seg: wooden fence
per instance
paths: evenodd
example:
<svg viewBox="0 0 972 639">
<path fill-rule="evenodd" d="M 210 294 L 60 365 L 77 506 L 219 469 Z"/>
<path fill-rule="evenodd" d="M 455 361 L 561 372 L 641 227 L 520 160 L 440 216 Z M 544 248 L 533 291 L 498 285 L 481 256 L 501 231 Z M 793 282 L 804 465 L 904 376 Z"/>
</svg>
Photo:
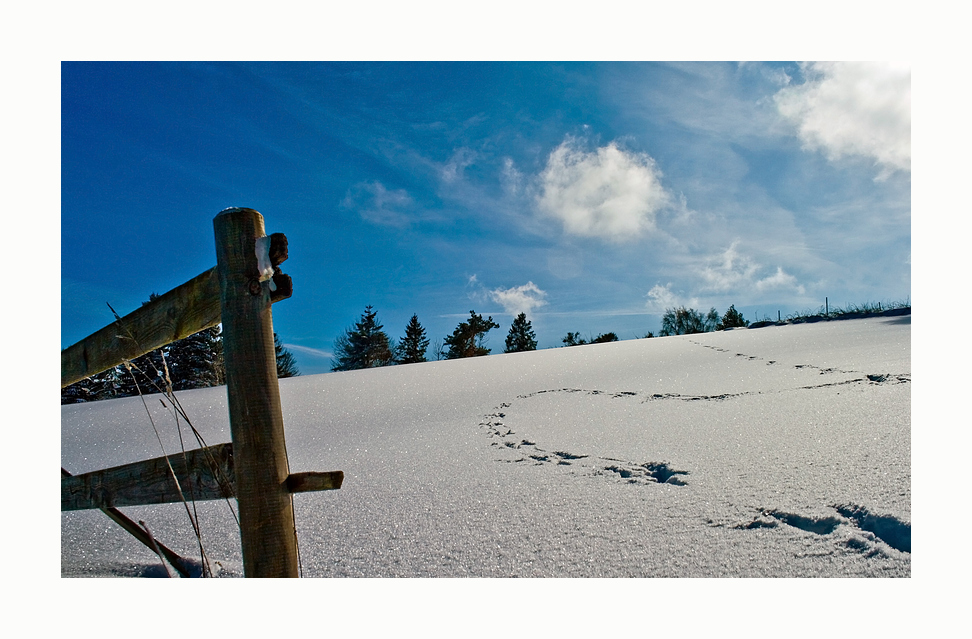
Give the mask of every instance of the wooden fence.
<svg viewBox="0 0 972 639">
<path fill-rule="evenodd" d="M 246 577 L 298 577 L 297 543 L 292 501 L 292 493 L 341 488 L 343 471 L 290 474 L 276 371 L 271 304 L 292 296 L 292 280 L 278 268 L 288 256 L 287 239 L 282 233 L 265 236 L 263 216 L 250 208 L 228 208 L 213 218 L 218 265 L 62 351 L 62 388 L 221 322 L 228 402 L 232 442 L 75 476 L 62 469 L 62 511 L 99 508 L 156 552 L 161 551 L 180 572 L 179 558 L 119 512 L 116 507 L 178 502 L 187 493 L 197 500 L 236 498 L 238 503 L 244 571 Z"/>
</svg>

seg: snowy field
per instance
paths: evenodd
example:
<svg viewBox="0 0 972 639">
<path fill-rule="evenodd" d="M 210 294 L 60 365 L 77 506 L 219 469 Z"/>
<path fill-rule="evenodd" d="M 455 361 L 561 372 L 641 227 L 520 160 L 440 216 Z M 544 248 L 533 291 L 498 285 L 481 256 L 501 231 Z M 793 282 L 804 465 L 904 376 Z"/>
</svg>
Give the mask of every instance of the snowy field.
<svg viewBox="0 0 972 639">
<path fill-rule="evenodd" d="M 344 470 L 342 490 L 295 495 L 301 565 L 304 577 L 911 577 L 911 328 L 910 315 L 816 323 L 630 341 L 285 379 L 280 384 L 291 472 Z M 61 463 L 74 474 L 159 456 L 160 447 L 139 397 L 62 407 Z M 136 577 L 162 575 L 158 558 L 97 510 L 61 513 L 61 576 Z M 206 552 L 220 576 L 243 576 L 238 531 L 225 501 L 197 504 Z M 197 545 L 182 504 L 123 509 L 133 520 L 144 519 L 158 539 L 185 556 L 198 558 Z M 224 387 L 182 392 L 181 402 L 209 445 L 230 440 Z M 179 450 L 175 423 L 155 396 L 147 399 L 168 454 Z"/>
</svg>

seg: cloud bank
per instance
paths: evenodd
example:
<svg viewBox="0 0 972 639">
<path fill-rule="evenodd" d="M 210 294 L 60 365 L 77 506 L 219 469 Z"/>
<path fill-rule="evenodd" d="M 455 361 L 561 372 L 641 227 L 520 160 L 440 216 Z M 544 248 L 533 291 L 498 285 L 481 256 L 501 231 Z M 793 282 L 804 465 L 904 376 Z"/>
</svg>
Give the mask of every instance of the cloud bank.
<svg viewBox="0 0 972 639">
<path fill-rule="evenodd" d="M 670 200 L 670 196 L 660 182 L 661 174 L 652 158 L 646 154 L 629 152 L 612 143 L 593 152 L 585 152 L 574 138 L 568 138 L 550 154 L 545 168 L 540 175 L 540 192 L 536 203 L 541 212 L 563 223 L 564 229 L 569 234 L 621 242 L 632 239 L 653 227 L 656 212 Z"/>
<path fill-rule="evenodd" d="M 861 156 L 874 159 L 884 169 L 880 177 L 885 177 L 895 170 L 911 172 L 911 72 L 909 66 L 884 63 L 854 62 L 817 62 L 801 66 L 807 82 L 782 88 L 775 96 L 778 111 L 784 118 L 797 126 L 799 137 L 807 149 L 823 151 L 831 161 L 846 156 Z"/>
</svg>

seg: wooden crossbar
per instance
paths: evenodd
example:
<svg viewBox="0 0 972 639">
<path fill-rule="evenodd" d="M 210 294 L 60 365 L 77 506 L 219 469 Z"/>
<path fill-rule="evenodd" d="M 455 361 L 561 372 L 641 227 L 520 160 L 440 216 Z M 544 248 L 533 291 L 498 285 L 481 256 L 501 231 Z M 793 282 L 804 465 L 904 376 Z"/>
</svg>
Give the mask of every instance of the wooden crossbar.
<svg viewBox="0 0 972 639">
<path fill-rule="evenodd" d="M 62 478 L 62 511 L 181 502 L 182 498 L 169 470 L 170 463 L 186 500 L 209 500 L 233 497 L 233 484 L 235 477 L 231 443 L 204 448 L 171 455 Z"/>
<path fill-rule="evenodd" d="M 209 447 L 119 466 L 78 475 L 62 475 L 62 511 L 92 509 L 100 509 L 179 502 L 183 499 L 179 492 L 179 487 L 186 500 L 205 501 L 236 497 L 236 477 L 232 443 L 225 443 Z M 340 489 L 345 474 L 341 471 L 296 473 L 289 475 L 286 482 L 287 492 L 293 493 Z M 169 469 L 169 464 L 180 482 L 177 486 Z"/>
<path fill-rule="evenodd" d="M 219 285 L 216 271 L 214 267 L 109 325 L 62 351 L 61 356 L 62 388 L 168 344 L 220 323 Z"/>
<path fill-rule="evenodd" d="M 217 268 L 214 267 L 130 313 L 62 351 L 61 356 L 62 388 L 142 355 L 221 323 L 220 291 Z M 289 276 L 278 272 L 272 277 L 277 289 L 270 294 L 271 304 L 290 297 L 292 293 L 292 282 Z"/>
</svg>

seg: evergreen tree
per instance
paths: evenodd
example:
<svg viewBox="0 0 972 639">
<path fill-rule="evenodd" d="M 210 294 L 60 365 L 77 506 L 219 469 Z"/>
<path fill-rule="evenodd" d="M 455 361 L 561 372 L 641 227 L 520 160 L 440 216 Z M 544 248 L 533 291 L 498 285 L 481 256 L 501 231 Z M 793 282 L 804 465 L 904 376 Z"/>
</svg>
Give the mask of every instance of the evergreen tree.
<svg viewBox="0 0 972 639">
<path fill-rule="evenodd" d="M 531 322 L 527 320 L 525 313 L 521 312 L 514 320 L 512 324 L 508 335 L 506 339 L 505 353 L 531 351 L 536 350 L 537 345 L 536 336 L 532 328 Z"/>
<path fill-rule="evenodd" d="M 96 401 L 114 397 L 114 386 L 112 382 L 116 372 L 114 368 L 81 380 L 62 389 L 61 404 L 69 404 Z"/>
<path fill-rule="evenodd" d="M 377 321 L 376 313 L 369 304 L 353 328 L 346 329 L 345 333 L 335 340 L 335 357 L 332 361 L 332 371 L 344 371 L 383 366 L 393 363 L 393 358 L 390 341 L 386 333 L 382 331 L 383 326 Z"/>
<path fill-rule="evenodd" d="M 278 333 L 274 333 L 274 347 L 276 363 L 277 378 L 285 378 L 299 376 L 300 372 L 293 354 L 283 346 L 279 339 Z"/>
<path fill-rule="evenodd" d="M 448 347 L 447 358 L 454 359 L 486 355 L 490 354 L 490 349 L 485 348 L 486 336 L 489 330 L 500 327 L 490 317 L 485 320 L 471 309 L 469 322 L 461 322 L 454 331 L 453 335 L 444 338 L 444 344 Z"/>
<path fill-rule="evenodd" d="M 429 341 L 426 337 L 426 332 L 419 322 L 417 315 L 413 314 L 411 319 L 405 330 L 405 336 L 400 340 L 396 350 L 396 362 L 402 364 L 426 362 L 426 353 L 429 345 Z"/>
<path fill-rule="evenodd" d="M 130 361 L 130 368 L 123 364 L 118 365 L 79 381 L 62 389 L 61 404 L 69 404 L 104 400 L 137 395 L 140 389 L 142 394 L 147 394 L 160 392 L 153 386 L 153 381 L 164 388 L 161 378 L 152 367 L 153 363 L 161 368 L 161 356 L 157 350 Z"/>
<path fill-rule="evenodd" d="M 95 400 L 94 379 L 89 377 L 61 389 L 61 405 L 89 402 Z"/>
<path fill-rule="evenodd" d="M 166 362 L 169 369 L 172 386 L 174 391 L 215 386 L 222 382 L 218 368 L 220 364 L 222 349 L 221 327 L 218 325 L 196 333 L 169 345 L 166 354 Z"/>
<path fill-rule="evenodd" d="M 121 364 L 105 372 L 104 381 L 106 385 L 105 393 L 112 397 L 126 397 L 164 392 L 167 387 L 165 375 L 167 365 L 163 361 L 164 346 L 134 359 L 127 363 Z"/>
<path fill-rule="evenodd" d="M 727 328 L 742 327 L 749 327 L 749 321 L 744 319 L 741 313 L 739 313 L 732 304 L 723 317 L 717 327 L 717 330 L 723 330 Z"/>
</svg>

